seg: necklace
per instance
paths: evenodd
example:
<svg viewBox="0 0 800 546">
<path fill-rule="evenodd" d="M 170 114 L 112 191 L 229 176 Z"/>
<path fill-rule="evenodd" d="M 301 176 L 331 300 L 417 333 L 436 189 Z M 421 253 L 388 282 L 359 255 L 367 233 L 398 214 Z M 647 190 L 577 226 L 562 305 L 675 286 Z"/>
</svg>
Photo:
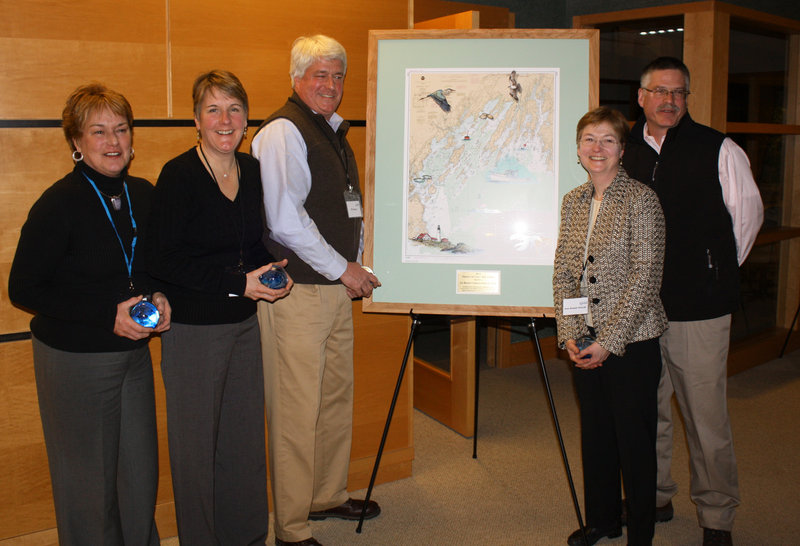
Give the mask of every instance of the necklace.
<svg viewBox="0 0 800 546">
<path fill-rule="evenodd" d="M 235 233 L 239 231 L 239 227 L 241 227 L 241 234 L 239 238 L 239 260 L 237 265 L 234 270 L 241 273 L 245 273 L 243 252 L 245 233 L 243 201 L 238 195 L 237 191 L 237 196 L 234 202 L 238 199 L 241 226 L 237 225 L 236 221 L 232 219 Z M 220 190 L 221 188 L 213 170 L 203 150 L 202 145 L 198 144 L 198 147 L 201 155 L 213 179 Z M 238 160 L 235 159 L 237 179 L 241 184 L 241 173 L 239 169 L 239 165 Z M 223 176 L 227 177 L 227 173 Z"/>
<path fill-rule="evenodd" d="M 107 194 L 98 188 L 98 192 L 100 193 L 105 197 L 109 199 L 111 203 L 114 210 L 117 211 L 121 210 L 121 202 L 122 192 L 116 195 L 111 195 Z"/>
<path fill-rule="evenodd" d="M 202 145 L 198 144 L 198 147 L 205 163 L 216 184 L 219 186 L 219 183 L 212 167 L 205 154 L 203 150 Z M 234 156 L 234 161 L 236 168 L 237 175 L 237 179 L 240 179 L 239 165 L 237 161 Z M 223 173 L 223 178 L 227 178 L 229 173 L 230 172 Z"/>
<path fill-rule="evenodd" d="M 132 273 L 132 269 L 137 241 L 137 225 L 133 213 L 130 197 L 126 183 L 123 180 L 123 192 L 126 194 L 128 205 L 132 231 L 131 250 L 130 257 L 128 254 L 115 222 L 110 213 L 107 205 L 100 194 L 107 195 L 100 191 L 95 182 L 85 173 L 82 173 L 96 192 L 100 201 L 116 235 L 123 253 L 128 273 L 129 288 L 132 293 L 134 289 L 134 283 Z M 121 200 L 118 196 L 117 201 L 121 204 Z M 116 210 L 116 206 L 112 199 L 112 203 Z"/>
</svg>

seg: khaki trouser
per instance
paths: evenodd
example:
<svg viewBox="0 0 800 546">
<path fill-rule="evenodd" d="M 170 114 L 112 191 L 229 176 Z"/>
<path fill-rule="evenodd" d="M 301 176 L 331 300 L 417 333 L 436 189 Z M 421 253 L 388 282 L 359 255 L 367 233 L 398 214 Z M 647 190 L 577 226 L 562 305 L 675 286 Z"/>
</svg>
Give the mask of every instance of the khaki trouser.
<svg viewBox="0 0 800 546">
<path fill-rule="evenodd" d="M 738 475 L 727 405 L 727 361 L 731 315 L 700 321 L 673 321 L 661 338 L 663 368 L 659 389 L 659 417 L 657 441 L 658 473 L 657 506 L 664 506 L 677 492 L 677 486 L 670 474 L 672 450 L 672 414 L 671 399 L 674 392 L 685 423 L 691 470 L 690 495 L 696 506 L 699 523 L 703 527 L 725 530 L 732 530 L 736 507 L 739 503 Z"/>
<path fill-rule="evenodd" d="M 349 466 L 352 430 L 353 384 L 353 339 L 352 306 L 343 285 L 309 285 L 295 284 L 289 296 L 274 303 L 259 302 L 259 318 L 261 323 L 270 467 L 274 506 L 276 537 L 284 541 L 303 541 L 312 536 L 308 521 L 309 512 L 331 508 L 345 502 L 348 497 L 346 488 Z"/>
</svg>

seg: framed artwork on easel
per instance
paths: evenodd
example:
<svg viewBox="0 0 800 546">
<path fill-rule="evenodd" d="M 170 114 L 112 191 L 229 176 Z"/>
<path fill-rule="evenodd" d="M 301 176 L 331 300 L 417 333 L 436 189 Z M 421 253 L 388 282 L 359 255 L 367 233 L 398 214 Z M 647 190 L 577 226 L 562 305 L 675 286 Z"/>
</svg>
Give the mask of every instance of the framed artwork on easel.
<svg viewBox="0 0 800 546">
<path fill-rule="evenodd" d="M 574 127 L 580 117 L 598 102 L 598 34 L 596 30 L 502 30 L 423 30 L 370 32 L 367 119 L 367 158 L 365 184 L 365 263 L 371 266 L 383 284 L 363 305 L 366 312 L 515 316 L 552 315 L 552 263 L 558 232 L 560 203 L 564 194 L 587 179 L 576 161 Z"/>
</svg>

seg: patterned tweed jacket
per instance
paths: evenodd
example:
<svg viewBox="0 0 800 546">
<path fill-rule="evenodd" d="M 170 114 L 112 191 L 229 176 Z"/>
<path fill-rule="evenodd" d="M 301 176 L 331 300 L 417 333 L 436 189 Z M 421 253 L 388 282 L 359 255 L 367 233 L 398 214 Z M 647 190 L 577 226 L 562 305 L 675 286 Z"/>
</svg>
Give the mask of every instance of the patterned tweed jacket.
<svg viewBox="0 0 800 546">
<path fill-rule="evenodd" d="M 588 298 L 598 343 L 615 355 L 622 356 L 627 344 L 657 337 L 666 329 L 667 320 L 659 295 L 663 267 L 665 236 L 664 216 L 657 196 L 653 190 L 628 176 L 621 166 L 619 172 L 605 192 L 589 243 L 585 274 L 588 281 Z M 569 192 L 563 199 L 559 237 L 555 256 L 553 282 L 559 346 L 563 348 L 566 341 L 588 334 L 584 315 L 563 315 L 563 299 L 580 297 L 580 283 L 593 189 L 590 181 Z"/>
</svg>

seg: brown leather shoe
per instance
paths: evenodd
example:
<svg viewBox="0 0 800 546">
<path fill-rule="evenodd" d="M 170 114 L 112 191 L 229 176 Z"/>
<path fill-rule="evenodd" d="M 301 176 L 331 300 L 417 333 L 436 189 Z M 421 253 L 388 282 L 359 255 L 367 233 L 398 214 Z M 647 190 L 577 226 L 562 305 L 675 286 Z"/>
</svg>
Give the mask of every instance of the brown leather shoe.
<svg viewBox="0 0 800 546">
<path fill-rule="evenodd" d="M 302 541 L 291 542 L 283 541 L 277 538 L 276 537 L 275 541 L 276 546 L 321 546 L 323 545 L 312 537 Z"/>
<path fill-rule="evenodd" d="M 329 518 L 335 518 L 349 520 L 359 520 L 364 506 L 364 500 L 348 499 L 346 502 L 336 507 L 322 511 L 309 512 L 309 520 L 323 520 Z M 364 519 L 370 519 L 379 515 L 381 511 L 379 505 L 375 502 L 370 500 L 366 508 Z"/>
<path fill-rule="evenodd" d="M 703 542 L 703 546 L 732 546 L 732 537 L 730 531 L 706 528 L 703 528 L 704 533 Z"/>
</svg>

